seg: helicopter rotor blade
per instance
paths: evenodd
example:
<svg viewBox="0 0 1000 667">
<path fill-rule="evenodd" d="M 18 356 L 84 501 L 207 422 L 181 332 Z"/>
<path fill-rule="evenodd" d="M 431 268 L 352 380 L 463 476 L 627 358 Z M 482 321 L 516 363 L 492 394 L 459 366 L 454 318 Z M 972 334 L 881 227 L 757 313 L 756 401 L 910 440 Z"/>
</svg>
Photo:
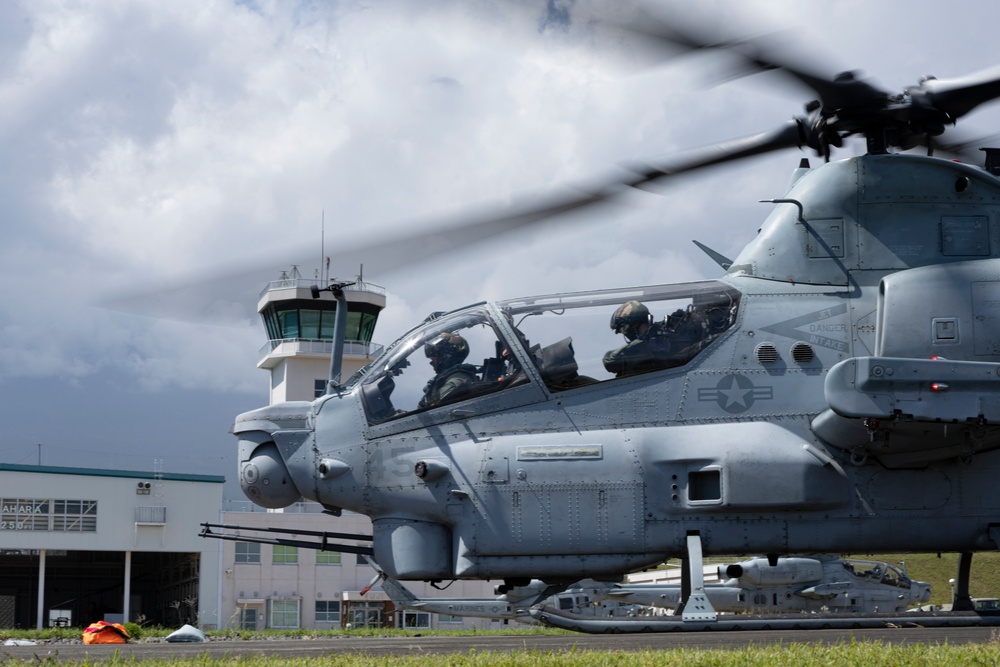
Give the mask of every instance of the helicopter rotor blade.
<svg viewBox="0 0 1000 667">
<path fill-rule="evenodd" d="M 804 120 L 792 119 L 773 130 L 700 149 L 664 168 L 625 165 L 629 171 L 639 174 L 638 178 L 614 179 L 610 178 L 594 179 L 592 185 L 572 189 L 566 194 L 539 199 L 528 200 L 520 206 L 508 208 L 504 214 L 498 216 L 482 215 L 465 218 L 461 223 L 435 227 L 428 231 L 399 238 L 379 248 L 378 255 L 384 259 L 392 258 L 393 266 L 400 266 L 417 254 L 421 260 L 537 224 L 550 222 L 566 214 L 594 207 L 617 199 L 630 188 L 639 188 L 652 181 L 782 149 L 815 146 L 809 139 Z"/>
<path fill-rule="evenodd" d="M 947 80 L 930 77 L 924 79 L 919 85 L 908 90 L 912 99 L 919 104 L 930 106 L 946 113 L 952 121 L 965 115 L 981 104 L 1000 97 L 1000 65 L 968 76 Z"/>
<path fill-rule="evenodd" d="M 720 49 L 735 56 L 747 74 L 776 70 L 810 89 L 819 99 L 806 105 L 807 116 L 793 118 L 769 131 L 703 148 L 660 163 L 640 162 L 624 165 L 629 173 L 608 176 L 554 195 L 521 199 L 517 204 L 473 214 L 461 213 L 446 220 L 407 223 L 404 231 L 378 232 L 357 246 L 342 245 L 330 256 L 333 267 L 351 267 L 363 263 L 370 274 L 381 275 L 513 232 L 621 199 L 628 190 L 662 182 L 667 178 L 784 149 L 809 147 L 828 160 L 831 147 L 840 147 L 846 135 L 865 134 L 871 153 L 922 147 L 972 163 L 979 162 L 969 143 L 940 137 L 954 120 L 1000 95 L 1000 67 L 949 80 L 929 78 L 897 95 L 891 95 L 849 71 L 831 78 L 806 67 L 804 53 L 786 50 L 775 35 L 743 39 L 723 38 L 654 17 L 640 25 L 615 26 L 683 53 Z M 102 302 L 102 307 L 158 317 L 200 321 L 211 319 L 203 313 L 232 312 L 245 296 L 237 285 L 259 285 L 274 268 L 275 248 L 266 254 L 223 267 L 213 277 L 175 280 L 155 290 L 128 290 Z M 294 261 L 314 255 L 315 249 L 300 248 L 280 254 Z"/>
<path fill-rule="evenodd" d="M 504 207 L 501 212 L 460 213 L 448 219 L 410 223 L 403 232 L 387 232 L 366 243 L 341 247 L 329 255 L 333 267 L 350 267 L 364 264 L 367 274 L 382 275 L 529 227 L 556 222 L 568 214 L 617 202 L 629 191 L 670 177 L 777 150 L 816 144 L 807 140 L 805 123 L 799 119 L 792 119 L 774 130 L 694 151 L 685 158 L 664 166 L 624 165 L 631 176 L 608 176 L 592 179 L 588 185 L 564 189 L 560 194 L 522 199 L 519 203 Z M 126 289 L 95 304 L 106 309 L 160 318 L 194 322 L 253 319 L 250 310 L 237 308 L 236 303 L 252 304 L 256 300 L 245 293 L 248 285 L 255 286 L 268 281 L 275 271 L 273 258 L 277 249 L 260 258 L 245 258 L 236 264 L 221 268 L 213 274 L 165 282 L 155 290 L 144 288 Z M 287 259 L 284 265 L 308 262 L 316 248 L 281 249 L 280 255 Z"/>
<path fill-rule="evenodd" d="M 625 182 L 628 186 L 638 188 L 666 177 L 788 148 L 810 146 L 803 120 L 793 119 L 773 130 L 704 148 L 694 152 L 686 159 L 673 164 L 659 167 L 645 167 L 637 166 L 631 169 L 639 174 L 639 178 Z"/>
<path fill-rule="evenodd" d="M 642 23 L 625 24 L 622 28 L 646 40 L 659 43 L 681 53 L 716 50 L 729 52 L 740 60 L 741 67 L 728 78 L 747 76 L 762 72 L 777 71 L 807 87 L 817 95 L 824 115 L 831 115 L 839 109 L 867 109 L 883 107 L 891 95 L 862 78 L 857 72 L 846 71 L 832 78 L 809 70 L 801 64 L 802 59 L 795 53 L 782 57 L 778 52 L 789 48 L 777 33 L 745 38 L 723 38 L 700 33 L 678 20 L 667 20 L 656 17 L 644 17 Z"/>
<path fill-rule="evenodd" d="M 803 50 L 792 48 L 775 33 L 756 37 L 735 38 L 714 33 L 703 25 L 693 28 L 681 19 L 652 15 L 644 16 L 641 23 L 626 24 L 619 27 L 646 41 L 683 53 L 712 50 L 725 51 L 739 61 L 741 69 L 735 76 L 742 76 L 769 71 L 777 71 L 813 91 L 818 99 L 805 105 L 810 118 L 805 123 L 807 143 L 824 156 L 828 156 L 830 146 L 839 147 L 847 135 L 862 134 L 868 138 L 870 152 L 887 152 L 889 148 L 909 149 L 921 145 L 946 146 L 949 142 L 931 142 L 925 137 L 941 135 L 958 119 L 982 104 L 1000 97 L 1000 66 L 962 77 L 947 80 L 925 77 L 918 85 L 908 87 L 899 94 L 891 94 L 852 71 L 843 72 L 833 77 L 825 76 L 802 64 L 807 59 Z"/>
<path fill-rule="evenodd" d="M 558 195 L 525 199 L 521 204 L 504 207 L 500 213 L 458 214 L 445 219 L 408 223 L 405 231 L 380 233 L 359 244 L 344 245 L 329 254 L 330 264 L 343 273 L 345 268 L 363 264 L 368 275 L 383 275 L 539 223 L 553 221 L 574 211 L 597 206 L 616 197 L 625 191 L 619 180 L 609 178 L 592 187 L 567 189 Z M 125 288 L 95 303 L 98 307 L 126 313 L 179 321 L 224 323 L 243 321 L 254 316 L 250 309 L 257 297 L 248 293 L 276 276 L 275 254 L 284 258 L 281 265 L 306 264 L 315 254 L 315 246 L 270 249 L 267 254 L 218 267 L 214 272 L 163 281 L 154 290 L 146 286 Z"/>
</svg>

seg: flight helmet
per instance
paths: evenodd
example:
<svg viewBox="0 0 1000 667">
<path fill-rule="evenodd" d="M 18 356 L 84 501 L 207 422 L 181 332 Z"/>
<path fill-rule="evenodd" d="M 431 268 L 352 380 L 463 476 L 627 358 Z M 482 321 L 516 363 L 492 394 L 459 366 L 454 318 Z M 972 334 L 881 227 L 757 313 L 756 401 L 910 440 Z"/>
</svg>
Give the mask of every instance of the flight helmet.
<svg viewBox="0 0 1000 667">
<path fill-rule="evenodd" d="M 444 332 L 434 337 L 426 343 L 424 347 L 425 355 L 431 360 L 433 369 L 437 372 L 461 363 L 466 359 L 469 353 L 469 346 L 466 340 L 458 334 Z"/>
<path fill-rule="evenodd" d="M 647 307 L 637 300 L 630 300 L 618 307 L 612 316 L 610 325 L 613 332 L 623 334 L 627 340 L 631 341 L 639 337 L 641 325 L 650 324 L 652 317 Z"/>
</svg>

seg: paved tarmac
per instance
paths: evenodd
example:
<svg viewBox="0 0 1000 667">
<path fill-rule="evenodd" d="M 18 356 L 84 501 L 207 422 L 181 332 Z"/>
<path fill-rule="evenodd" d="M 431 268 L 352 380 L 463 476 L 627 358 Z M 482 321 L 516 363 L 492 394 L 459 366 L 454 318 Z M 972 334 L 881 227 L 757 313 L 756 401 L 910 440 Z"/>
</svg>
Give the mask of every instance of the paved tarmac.
<svg viewBox="0 0 1000 667">
<path fill-rule="evenodd" d="M 613 650 L 630 651 L 680 648 L 729 649 L 776 643 L 814 643 L 833 644 L 852 641 L 877 641 L 894 644 L 983 643 L 997 640 L 998 629 L 985 627 L 959 628 L 898 628 L 835 630 L 693 632 L 686 633 L 613 635 L 536 635 L 504 636 L 484 635 L 461 637 L 442 636 L 340 637 L 336 638 L 214 641 L 198 644 L 158 643 L 137 643 L 122 645 L 41 644 L 34 646 L 0 646 L 0 662 L 12 660 L 36 661 L 42 659 L 55 662 L 88 660 L 92 663 L 104 662 L 117 654 L 118 659 L 180 659 L 207 656 L 219 659 L 226 658 L 268 656 L 295 658 L 310 657 L 320 658 L 332 654 L 393 655 L 467 653 L 471 650 L 499 652 L 539 651 L 544 652 Z"/>
</svg>

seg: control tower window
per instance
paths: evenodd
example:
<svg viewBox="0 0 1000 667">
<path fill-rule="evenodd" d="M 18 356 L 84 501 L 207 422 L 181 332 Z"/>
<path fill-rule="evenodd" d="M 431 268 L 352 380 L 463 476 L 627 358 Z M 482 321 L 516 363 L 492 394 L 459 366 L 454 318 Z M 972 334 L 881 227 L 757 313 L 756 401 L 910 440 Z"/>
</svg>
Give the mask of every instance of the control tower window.
<svg viewBox="0 0 1000 667">
<path fill-rule="evenodd" d="M 270 340 L 316 340 L 329 341 L 333 339 L 336 316 L 336 308 L 317 308 L 315 300 L 296 300 L 267 306 L 261 313 Z M 371 342 L 379 311 L 377 306 L 366 304 L 350 304 L 345 322 L 345 339 L 350 341 Z"/>
</svg>

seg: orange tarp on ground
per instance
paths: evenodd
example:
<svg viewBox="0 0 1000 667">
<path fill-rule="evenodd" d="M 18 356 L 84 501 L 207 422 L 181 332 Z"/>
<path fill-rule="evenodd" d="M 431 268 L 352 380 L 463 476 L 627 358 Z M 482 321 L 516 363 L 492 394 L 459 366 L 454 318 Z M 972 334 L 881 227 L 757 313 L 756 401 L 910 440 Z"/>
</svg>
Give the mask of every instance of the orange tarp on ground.
<svg viewBox="0 0 1000 667">
<path fill-rule="evenodd" d="M 129 638 L 129 635 L 123 625 L 116 623 L 110 624 L 102 620 L 91 624 L 83 631 L 83 642 L 86 644 L 125 644 Z"/>
</svg>

